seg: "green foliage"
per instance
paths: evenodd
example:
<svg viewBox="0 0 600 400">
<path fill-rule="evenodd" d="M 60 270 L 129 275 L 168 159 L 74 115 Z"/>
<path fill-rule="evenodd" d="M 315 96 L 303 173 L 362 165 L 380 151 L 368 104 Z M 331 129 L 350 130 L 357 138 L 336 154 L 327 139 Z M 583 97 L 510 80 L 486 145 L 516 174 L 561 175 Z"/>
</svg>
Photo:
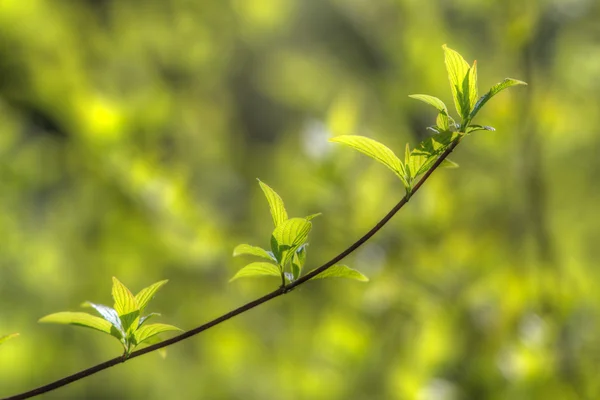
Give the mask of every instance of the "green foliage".
<svg viewBox="0 0 600 400">
<path fill-rule="evenodd" d="M 332 266 L 326 270 L 311 279 L 335 278 L 339 277 L 352 279 L 365 282 L 370 281 L 367 277 L 358 271 L 347 266 L 342 264 L 337 264 Z"/>
<path fill-rule="evenodd" d="M 230 280 L 230 282 L 243 277 L 272 276 L 280 277 L 283 286 L 296 280 L 301 276 L 307 255 L 308 237 L 312 227 L 312 220 L 322 214 L 316 213 L 303 218 L 288 218 L 283 201 L 279 195 L 271 188 L 259 180 L 259 184 L 268 201 L 275 228 L 272 233 L 270 243 L 271 250 L 268 251 L 260 247 L 244 244 L 237 245 L 233 252 L 233 256 L 250 255 L 262 258 L 270 261 L 253 262 L 240 269 Z M 359 275 L 349 273 L 337 276 L 365 281 L 363 274 Z M 363 138 L 373 142 L 371 139 Z M 378 147 L 373 145 L 372 149 Z"/>
<path fill-rule="evenodd" d="M 436 119 L 436 125 L 427 128 L 436 134 L 422 141 L 416 148 L 411 151 L 407 143 L 405 150 L 405 155 L 403 163 L 387 146 L 372 139 L 360 136 L 346 135 L 334 137 L 329 141 L 344 144 L 357 150 L 380 162 L 390 168 L 400 179 L 406 188 L 406 196 L 410 196 L 417 178 L 429 171 L 436 161 L 453 142 L 460 140 L 465 135 L 480 130 L 494 131 L 494 127 L 478 125 L 470 125 L 471 121 L 482 107 L 489 99 L 502 90 L 515 85 L 525 84 L 524 82 L 512 79 L 507 79 L 491 88 L 489 92 L 478 100 L 477 77 L 477 65 L 476 60 L 471 67 L 459 53 L 444 45 L 445 62 L 455 107 L 460 117 L 461 123 L 457 124 L 449 114 L 447 107 L 443 101 L 436 97 L 424 94 L 408 95 L 412 98 L 433 106 L 438 112 Z M 439 165 L 445 167 L 458 167 L 456 163 L 446 159 Z"/>
<path fill-rule="evenodd" d="M 19 336 L 19 333 L 13 333 L 11 334 L 5 335 L 0 337 L 0 344 L 1 344 L 9 340 L 18 336 Z"/>
<path fill-rule="evenodd" d="M 163 332 L 170 331 L 182 331 L 173 325 L 161 324 L 145 324 L 146 320 L 161 314 L 153 313 L 143 316 L 141 315 L 145 308 L 157 292 L 168 280 L 159 281 L 141 290 L 135 297 L 128 288 L 120 282 L 117 278 L 113 277 L 112 295 L 114 302 L 113 308 L 99 304 L 88 302 L 84 302 L 81 306 L 94 308 L 102 318 L 82 312 L 60 312 L 51 314 L 41 318 L 38 322 L 75 325 L 94 329 L 108 334 L 118 339 L 123 346 L 125 355 L 129 355 L 135 347 Z"/>
</svg>

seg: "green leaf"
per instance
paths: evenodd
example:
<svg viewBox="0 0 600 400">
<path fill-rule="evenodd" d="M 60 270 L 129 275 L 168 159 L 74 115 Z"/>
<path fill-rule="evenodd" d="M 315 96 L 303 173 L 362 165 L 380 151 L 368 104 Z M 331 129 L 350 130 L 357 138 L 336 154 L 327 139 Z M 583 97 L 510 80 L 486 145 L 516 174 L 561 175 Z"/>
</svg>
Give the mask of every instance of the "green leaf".
<svg viewBox="0 0 600 400">
<path fill-rule="evenodd" d="M 253 246 L 246 244 L 241 244 L 235 247 L 233 252 L 233 256 L 247 255 L 251 255 L 261 257 L 273 261 L 277 261 L 270 253 L 263 249 L 259 247 Z"/>
<path fill-rule="evenodd" d="M 112 295 L 115 302 L 114 308 L 119 315 L 122 322 L 123 330 L 129 333 L 139 325 L 139 317 L 140 313 L 137 301 L 136 299 L 127 287 L 120 282 L 115 276 L 113 279 Z"/>
<path fill-rule="evenodd" d="M 470 66 L 459 53 L 443 45 L 443 49 L 445 54 L 445 62 L 454 101 L 456 109 L 459 115 L 464 118 L 468 117 L 470 110 L 470 101 L 469 96 L 471 84 L 469 82 L 470 75 L 477 72 L 470 72 Z"/>
<path fill-rule="evenodd" d="M 301 274 L 301 272 L 306 260 L 306 246 L 309 244 L 305 244 L 300 246 L 297 251 L 293 254 L 292 261 L 292 276 L 293 280 L 297 280 Z"/>
<path fill-rule="evenodd" d="M 288 216 L 284 206 L 283 200 L 281 198 L 275 191 L 266 184 L 259 180 L 258 180 L 261 188 L 266 197 L 269 204 L 270 210 L 273 220 L 275 227 L 279 226 L 282 223 L 288 219 Z"/>
<path fill-rule="evenodd" d="M 158 324 L 151 324 L 143 326 L 136 330 L 134 334 L 134 345 L 138 345 L 158 334 L 169 331 L 183 331 L 179 328 L 168 324 L 156 323 Z"/>
<path fill-rule="evenodd" d="M 86 327 L 100 331 L 112 335 L 111 328 L 115 329 L 112 324 L 104 319 L 82 312 L 60 312 L 48 315 L 40 319 L 38 322 L 43 323 L 53 323 L 74 325 Z"/>
<path fill-rule="evenodd" d="M 481 130 L 494 131 L 496 129 L 490 126 L 485 126 L 473 124 L 471 125 L 469 125 L 466 130 L 466 133 L 469 133 Z"/>
<path fill-rule="evenodd" d="M 112 325 L 121 333 L 121 337 L 125 337 L 125 332 L 123 329 L 122 324 L 120 318 L 118 314 L 114 309 L 107 306 L 102 305 L 89 302 L 82 304 L 82 306 L 87 307 L 91 307 L 95 309 L 102 317 Z"/>
<path fill-rule="evenodd" d="M 366 137 L 354 135 L 342 135 L 330 139 L 329 142 L 341 143 L 353 148 L 374 159 L 382 163 L 394 172 L 406 184 L 404 177 L 404 167 L 401 161 L 394 153 L 394 152 L 384 145 L 372 139 Z"/>
<path fill-rule="evenodd" d="M 301 245 L 305 243 L 312 228 L 312 223 L 303 218 L 293 218 L 288 220 L 279 226 L 273 231 L 271 239 L 271 248 L 280 266 L 285 267 L 290 260 L 294 253 Z"/>
<path fill-rule="evenodd" d="M 506 78 L 501 82 L 495 85 L 484 95 L 479 99 L 473 108 L 469 116 L 469 119 L 472 120 L 487 101 L 500 92 L 510 87 L 518 85 L 527 85 L 527 83 L 522 81 L 510 78 Z"/>
<path fill-rule="evenodd" d="M 458 168 L 459 166 L 457 163 L 452 161 L 447 158 L 445 159 L 444 159 L 440 165 L 440 167 L 447 168 Z"/>
<path fill-rule="evenodd" d="M 445 132 L 428 138 L 419 144 L 411 153 L 410 162 L 407 168 L 409 168 L 412 177 L 414 178 L 428 171 L 436 161 L 439 156 L 445 151 L 452 142 L 458 138 L 460 134 L 456 132 Z"/>
<path fill-rule="evenodd" d="M 150 313 L 150 314 L 140 317 L 139 323 L 138 327 L 140 327 L 148 320 L 156 316 L 161 316 L 161 314 L 159 313 Z"/>
<path fill-rule="evenodd" d="M 447 114 L 441 113 L 439 113 L 436 119 L 436 125 L 438 129 L 437 133 L 443 132 L 444 131 L 448 131 L 450 128 L 450 120 Z"/>
<path fill-rule="evenodd" d="M 316 213 L 305 217 L 306 220 L 309 221 L 310 221 L 315 218 L 323 214 L 321 213 Z"/>
<path fill-rule="evenodd" d="M 412 95 L 409 95 L 409 97 L 414 99 L 419 100 L 433 106 L 434 107 L 441 113 L 448 115 L 447 107 L 446 106 L 443 101 L 442 101 L 438 98 L 433 96 L 422 94 L 416 94 Z"/>
<path fill-rule="evenodd" d="M 472 66 L 469 70 L 468 79 L 468 83 L 469 113 L 473 109 L 478 99 L 477 76 L 477 61 L 475 60 Z"/>
<path fill-rule="evenodd" d="M 245 266 L 241 269 L 231 278 L 229 282 L 231 282 L 239 278 L 245 277 L 262 276 L 274 276 L 279 277 L 281 276 L 281 272 L 280 268 L 276 265 L 271 263 L 263 262 L 255 262 Z"/>
<path fill-rule="evenodd" d="M 19 336 L 19 333 L 13 333 L 11 334 L 5 335 L 0 337 L 0 344 L 18 336 Z"/>
<path fill-rule="evenodd" d="M 137 304 L 140 313 L 142 312 L 155 295 L 158 290 L 169 281 L 167 280 L 162 280 L 155 283 L 143 289 L 135 296 L 135 300 Z"/>
<path fill-rule="evenodd" d="M 352 279 L 365 282 L 370 281 L 367 277 L 358 271 L 349 267 L 345 265 L 340 264 L 336 264 L 311 279 L 335 278 L 336 277 Z"/>
</svg>

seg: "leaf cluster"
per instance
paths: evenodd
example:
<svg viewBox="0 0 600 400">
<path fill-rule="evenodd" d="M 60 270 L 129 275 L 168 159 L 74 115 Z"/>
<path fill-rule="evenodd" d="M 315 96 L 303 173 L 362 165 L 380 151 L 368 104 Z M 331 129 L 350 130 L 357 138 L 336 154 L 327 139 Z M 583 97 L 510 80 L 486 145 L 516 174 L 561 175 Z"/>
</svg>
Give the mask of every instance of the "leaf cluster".
<svg viewBox="0 0 600 400">
<path fill-rule="evenodd" d="M 420 143 L 413 149 L 407 144 L 405 148 L 404 160 L 400 159 L 393 151 L 383 144 L 371 138 L 355 135 L 343 135 L 332 138 L 331 142 L 344 144 L 361 152 L 383 164 L 394 172 L 404 185 L 408 198 L 411 195 L 417 178 L 430 170 L 438 158 L 452 143 L 473 132 L 481 130 L 494 131 L 493 127 L 482 125 L 471 124 L 471 122 L 486 103 L 494 96 L 506 88 L 517 85 L 526 85 L 524 81 L 508 78 L 495 85 L 482 96 L 478 98 L 477 77 L 477 61 L 470 66 L 460 54 L 444 45 L 445 63 L 456 110 L 460 118 L 458 123 L 450 114 L 447 107 L 443 101 L 436 97 L 424 94 L 415 94 L 410 97 L 433 106 L 438 112 L 435 125 L 427 128 L 435 134 Z M 441 166 L 452 167 L 457 167 L 457 164 L 445 159 Z"/>
<path fill-rule="evenodd" d="M 86 302 L 81 306 L 94 308 L 101 315 L 99 317 L 83 312 L 60 312 L 51 314 L 41 318 L 38 322 L 75 325 L 94 329 L 110 335 L 119 340 L 124 349 L 124 355 L 128 356 L 139 344 L 151 342 L 160 333 L 170 331 L 182 331 L 174 326 L 160 323 L 150 324 L 146 323 L 149 319 L 161 315 L 157 313 L 142 315 L 146 307 L 160 288 L 168 282 L 168 280 L 159 281 L 141 290 L 135 297 L 128 288 L 113 276 L 112 296 L 115 304 L 113 308 L 101 304 Z"/>
<path fill-rule="evenodd" d="M 259 180 L 259 184 L 269 204 L 270 212 L 275 226 L 270 239 L 270 250 L 266 250 L 260 247 L 244 244 L 237 245 L 233 252 L 233 256 L 248 255 L 259 257 L 267 261 L 252 262 L 241 269 L 231 278 L 230 282 L 243 277 L 268 276 L 280 277 L 282 286 L 297 280 L 301 275 L 307 258 L 308 237 L 312 227 L 312 220 L 321 213 L 313 214 L 303 218 L 288 218 L 284 203 L 280 196 L 269 186 Z M 339 264 L 312 278 L 340 277 L 364 281 L 369 279 L 361 273 L 345 265 Z"/>
</svg>

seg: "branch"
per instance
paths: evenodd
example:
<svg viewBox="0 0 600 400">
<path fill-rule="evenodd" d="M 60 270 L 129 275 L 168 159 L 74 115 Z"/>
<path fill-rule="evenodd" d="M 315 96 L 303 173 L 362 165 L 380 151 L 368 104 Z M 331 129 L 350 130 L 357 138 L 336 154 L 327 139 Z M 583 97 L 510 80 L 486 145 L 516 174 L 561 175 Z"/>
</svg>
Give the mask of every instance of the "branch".
<svg viewBox="0 0 600 400">
<path fill-rule="evenodd" d="M 236 316 L 252 309 L 275 298 L 287 293 L 323 272 L 353 252 L 373 236 L 403 207 L 408 203 L 410 196 L 405 195 L 372 229 L 341 253 L 329 261 L 293 282 L 227 313 L 194 329 L 185 332 L 177 336 L 136 351 L 130 354 L 129 359 L 137 357 L 171 345 L 196 335 Z M 1 400 L 19 400 L 31 398 L 49 392 L 126 361 L 125 357 L 117 357 L 35 389 L 3 399 Z M 412 192 L 413 196 L 431 175 L 455 148 L 463 136 L 459 136 L 439 157 L 413 188 Z"/>
</svg>

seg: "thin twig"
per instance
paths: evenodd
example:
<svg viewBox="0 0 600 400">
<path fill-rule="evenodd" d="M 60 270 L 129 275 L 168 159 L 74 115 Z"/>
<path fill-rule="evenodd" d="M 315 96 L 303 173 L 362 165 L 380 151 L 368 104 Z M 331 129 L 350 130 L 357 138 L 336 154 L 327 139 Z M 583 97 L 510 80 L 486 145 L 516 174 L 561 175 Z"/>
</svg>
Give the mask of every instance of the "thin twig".
<svg viewBox="0 0 600 400">
<path fill-rule="evenodd" d="M 133 352 L 127 359 L 131 359 L 171 345 L 196 335 L 223 322 L 284 294 L 299 286 L 323 272 L 350 254 L 372 237 L 409 201 L 409 196 L 404 196 L 372 229 L 341 253 L 329 261 L 293 282 L 227 313 L 194 329 L 185 332 L 177 336 Z M 1 400 L 21 400 L 31 398 L 67 385 L 108 368 L 112 367 L 125 361 L 123 357 L 117 357 L 35 389 L 3 399 Z M 439 157 L 429 170 L 423 176 L 413 188 L 411 196 L 415 194 L 423 184 L 455 148 L 463 136 L 459 136 Z"/>
</svg>

